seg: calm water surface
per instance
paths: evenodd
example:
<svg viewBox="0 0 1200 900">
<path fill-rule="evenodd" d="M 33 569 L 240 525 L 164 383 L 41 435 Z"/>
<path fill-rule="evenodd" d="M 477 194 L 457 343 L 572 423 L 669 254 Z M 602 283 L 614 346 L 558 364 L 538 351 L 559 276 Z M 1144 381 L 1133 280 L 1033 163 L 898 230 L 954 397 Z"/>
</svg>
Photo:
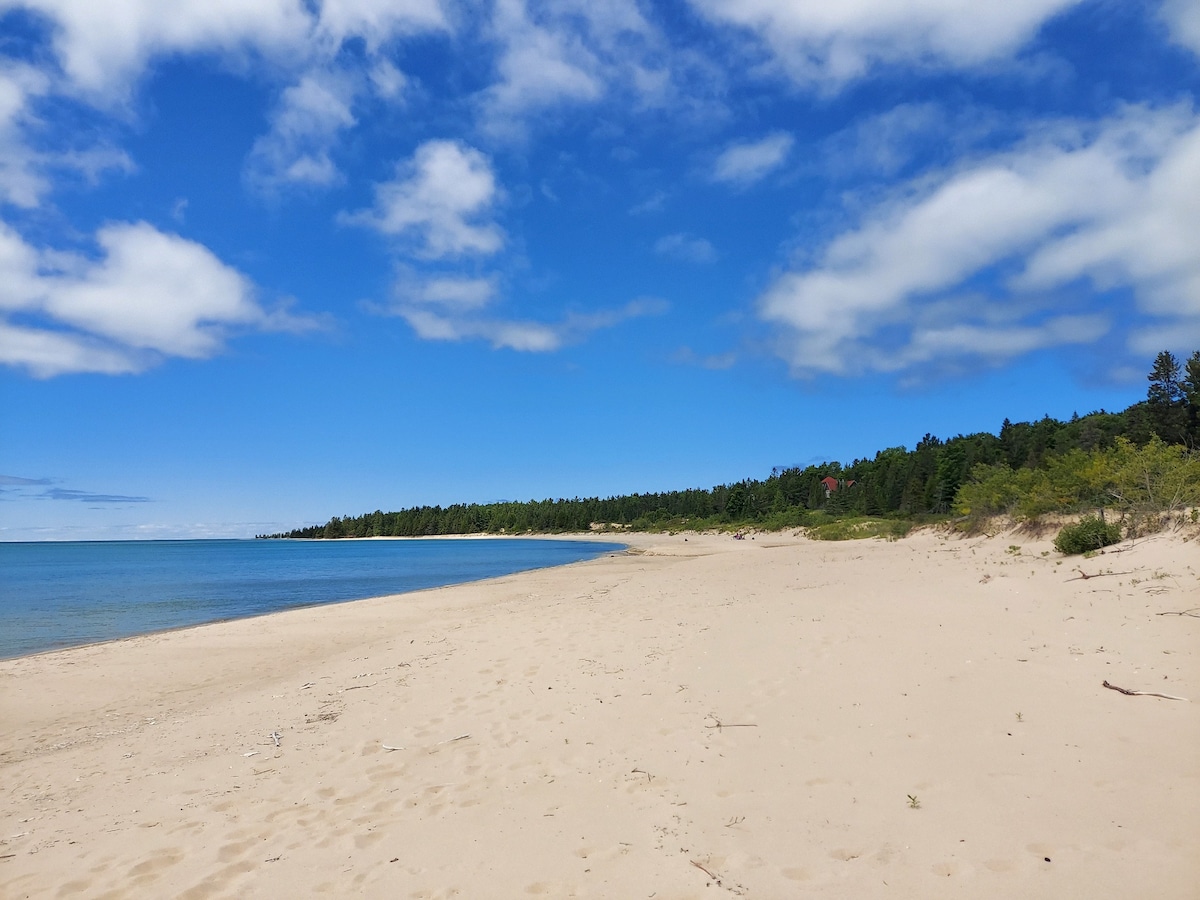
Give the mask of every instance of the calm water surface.
<svg viewBox="0 0 1200 900">
<path fill-rule="evenodd" d="M 515 539 L 431 540 L 410 541 L 260 541 L 238 540 L 0 543 L 0 658 L 305 606 L 372 597 L 470 581 L 579 561 L 622 550 L 623 545 L 580 541 Z"/>
</svg>

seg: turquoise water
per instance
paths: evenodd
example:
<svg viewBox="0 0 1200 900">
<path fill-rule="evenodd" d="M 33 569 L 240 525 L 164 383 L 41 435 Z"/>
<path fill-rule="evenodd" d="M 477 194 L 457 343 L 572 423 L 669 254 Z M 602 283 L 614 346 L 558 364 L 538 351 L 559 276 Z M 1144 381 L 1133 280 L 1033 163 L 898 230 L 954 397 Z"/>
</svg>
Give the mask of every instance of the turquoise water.
<svg viewBox="0 0 1200 900">
<path fill-rule="evenodd" d="M 264 541 L 234 540 L 0 543 L 0 658 L 312 605 L 366 598 L 476 580 L 579 561 L 622 550 L 623 545 L 567 540 L 431 540 L 411 541 Z"/>
</svg>

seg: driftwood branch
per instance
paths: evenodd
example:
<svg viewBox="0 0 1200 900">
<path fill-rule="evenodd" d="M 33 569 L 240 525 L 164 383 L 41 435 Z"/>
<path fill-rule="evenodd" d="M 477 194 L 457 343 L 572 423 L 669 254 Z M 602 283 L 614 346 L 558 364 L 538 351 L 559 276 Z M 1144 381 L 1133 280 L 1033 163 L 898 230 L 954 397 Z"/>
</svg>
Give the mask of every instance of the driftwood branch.
<svg viewBox="0 0 1200 900">
<path fill-rule="evenodd" d="M 1079 576 L 1074 578 L 1067 579 L 1067 581 L 1080 580 L 1086 580 L 1097 577 L 1128 575 L 1133 574 L 1133 571 L 1117 572 L 1105 572 L 1090 574 L 1085 573 L 1081 568 L 1076 568 L 1075 571 L 1079 572 Z"/>
<path fill-rule="evenodd" d="M 1186 698 L 1155 692 L 1137 691 L 1127 689 L 1111 684 L 1104 679 L 1102 686 L 1129 696 L 1150 696 L 1165 699 L 1185 702 L 1189 702 Z"/>
</svg>

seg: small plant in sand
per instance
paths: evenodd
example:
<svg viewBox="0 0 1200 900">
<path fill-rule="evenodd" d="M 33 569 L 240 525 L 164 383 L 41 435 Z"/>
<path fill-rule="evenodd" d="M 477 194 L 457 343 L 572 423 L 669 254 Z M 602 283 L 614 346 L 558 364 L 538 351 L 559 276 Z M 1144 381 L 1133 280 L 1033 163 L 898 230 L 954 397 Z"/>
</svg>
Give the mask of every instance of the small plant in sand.
<svg viewBox="0 0 1200 900">
<path fill-rule="evenodd" d="M 1021 547 L 1018 545 L 1009 545 L 1006 552 L 1014 556 L 1019 556 L 1021 553 Z"/>
<path fill-rule="evenodd" d="M 916 795 L 908 794 L 907 797 L 909 809 L 920 809 L 921 805 L 920 801 Z"/>
<path fill-rule="evenodd" d="M 1023 722 L 1023 714 L 1019 711 L 1015 713 L 1016 720 L 1018 723 Z"/>
</svg>

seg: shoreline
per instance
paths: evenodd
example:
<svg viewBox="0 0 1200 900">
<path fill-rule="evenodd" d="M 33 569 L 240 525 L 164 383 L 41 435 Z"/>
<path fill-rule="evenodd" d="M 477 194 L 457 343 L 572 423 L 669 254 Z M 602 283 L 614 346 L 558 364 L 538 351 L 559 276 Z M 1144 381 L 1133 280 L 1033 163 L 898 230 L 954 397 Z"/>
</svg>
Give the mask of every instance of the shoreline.
<svg viewBox="0 0 1200 900">
<path fill-rule="evenodd" d="M 631 552 L 405 595 L 316 606 L 0 661 L 0 714 L 7 726 L 0 764 L 7 802 L 0 816 L 0 892 L 6 896 L 79 895 L 265 896 L 269 895 L 634 897 L 779 896 L 1029 897 L 1119 896 L 1191 897 L 1200 869 L 1200 649 L 1193 619 L 1157 614 L 1190 606 L 1199 582 L 1196 545 L 1165 535 L 1080 564 L 1100 580 L 1071 578 L 1073 562 L 1048 554 L 1049 541 L 1011 536 L 963 539 L 925 533 L 896 542 L 815 542 L 782 533 L 739 542 L 726 535 L 621 535 Z M 1100 681 L 1190 698 L 1190 702 L 1119 695 Z"/>
<path fill-rule="evenodd" d="M 247 620 L 252 620 L 288 611 L 337 605 L 384 597 L 404 596 L 419 591 L 487 581 L 492 578 L 504 576 L 493 575 L 469 580 L 371 595 L 341 599 L 320 600 L 291 605 L 282 609 L 266 610 L 246 615 L 225 616 L 198 622 L 190 622 L 78 643 L 73 643 L 10 655 L 0 652 L 0 662 L 45 654 L 106 644 L 211 625 Z M 337 541 L 392 540 L 424 540 L 428 538 L 390 538 L 344 538 Z M 612 553 L 624 552 L 628 545 L 610 541 L 586 541 L 590 543 L 612 543 Z M 576 561 L 565 563 L 554 563 L 522 570 L 529 571 L 573 565 Z M 195 539 L 196 543 L 213 542 L 222 542 L 229 539 Z M 540 537 L 551 540 L 572 540 L 545 535 Z M 315 539 L 285 539 L 316 543 Z M 89 543 L 107 543 L 102 541 Z"/>
</svg>

